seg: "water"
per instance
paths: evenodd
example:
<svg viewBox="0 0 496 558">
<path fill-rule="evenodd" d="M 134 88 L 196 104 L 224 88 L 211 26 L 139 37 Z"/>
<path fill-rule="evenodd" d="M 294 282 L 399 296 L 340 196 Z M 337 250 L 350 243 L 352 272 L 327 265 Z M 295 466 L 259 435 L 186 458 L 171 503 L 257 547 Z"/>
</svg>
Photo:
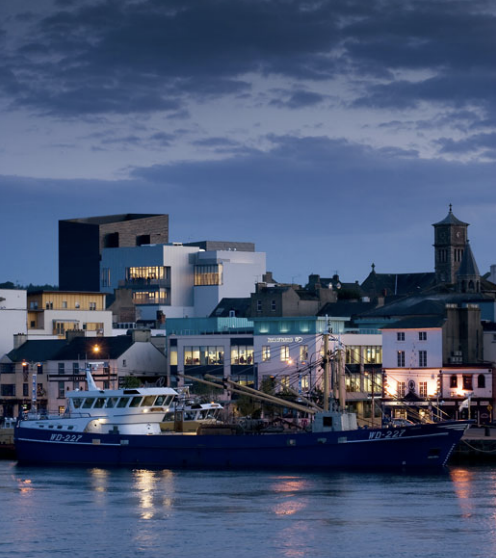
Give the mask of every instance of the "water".
<svg viewBox="0 0 496 558">
<path fill-rule="evenodd" d="M 0 557 L 126 558 L 130 557 L 165 558 L 188 557 L 347 558 L 421 557 L 425 558 L 490 557 L 496 552 L 496 467 L 451 467 L 445 475 L 423 475 L 339 473 L 327 474 L 279 474 L 267 472 L 219 472 L 30 468 L 0 461 Z"/>
</svg>

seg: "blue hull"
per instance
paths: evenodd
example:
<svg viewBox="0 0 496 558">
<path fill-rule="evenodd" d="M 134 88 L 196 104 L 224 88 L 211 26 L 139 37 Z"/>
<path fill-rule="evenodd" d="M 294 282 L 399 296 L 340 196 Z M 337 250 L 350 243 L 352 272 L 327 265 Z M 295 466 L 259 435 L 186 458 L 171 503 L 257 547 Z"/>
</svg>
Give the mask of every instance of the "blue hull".
<svg viewBox="0 0 496 558">
<path fill-rule="evenodd" d="M 140 435 L 57 433 L 26 427 L 16 428 L 15 435 L 17 458 L 20 464 L 52 464 L 65 465 L 224 469 L 255 469 L 272 468 L 283 469 L 306 468 L 386 469 L 423 468 L 443 468 L 463 434 L 461 424 L 442 423 L 430 425 L 421 425 L 395 429 L 361 430 L 342 432 L 264 434 L 204 435 L 165 434 L 161 435 Z"/>
</svg>

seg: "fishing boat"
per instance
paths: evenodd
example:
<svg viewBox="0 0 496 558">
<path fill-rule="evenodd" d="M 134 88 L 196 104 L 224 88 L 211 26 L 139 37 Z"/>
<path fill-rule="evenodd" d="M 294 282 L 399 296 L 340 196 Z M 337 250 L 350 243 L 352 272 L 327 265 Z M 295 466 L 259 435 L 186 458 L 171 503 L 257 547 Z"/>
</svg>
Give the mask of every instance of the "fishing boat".
<svg viewBox="0 0 496 558">
<path fill-rule="evenodd" d="M 337 409 L 313 413 L 313 421 L 309 430 L 290 432 L 246 432 L 236 425 L 222 425 L 204 426 L 196 432 L 163 431 L 161 425 L 178 395 L 175 389 L 159 387 L 111 390 L 100 390 L 94 383 L 91 371 L 87 371 L 87 390 L 67 392 L 67 409 L 63 415 L 41 417 L 34 412 L 18 418 L 14 435 L 18 462 L 22 464 L 147 467 L 171 468 L 292 469 L 430 469 L 443 468 L 471 421 L 452 421 L 385 428 L 358 428 L 355 414 L 341 411 Z"/>
</svg>

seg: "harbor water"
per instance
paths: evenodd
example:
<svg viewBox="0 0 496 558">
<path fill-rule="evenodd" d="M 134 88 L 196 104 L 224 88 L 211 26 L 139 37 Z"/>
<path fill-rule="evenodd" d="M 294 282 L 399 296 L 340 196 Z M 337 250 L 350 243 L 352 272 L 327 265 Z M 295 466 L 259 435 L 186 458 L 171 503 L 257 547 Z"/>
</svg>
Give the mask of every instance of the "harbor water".
<svg viewBox="0 0 496 558">
<path fill-rule="evenodd" d="M 230 557 L 347 558 L 421 557 L 425 558 L 490 557 L 496 552 L 496 467 L 453 466 L 440 474 L 303 473 L 170 471 L 23 467 L 9 461 L 0 461 L 0 498 L 2 525 L 0 540 L 0 556 L 10 557 L 129 558 L 133 557 L 162 558 Z"/>
</svg>

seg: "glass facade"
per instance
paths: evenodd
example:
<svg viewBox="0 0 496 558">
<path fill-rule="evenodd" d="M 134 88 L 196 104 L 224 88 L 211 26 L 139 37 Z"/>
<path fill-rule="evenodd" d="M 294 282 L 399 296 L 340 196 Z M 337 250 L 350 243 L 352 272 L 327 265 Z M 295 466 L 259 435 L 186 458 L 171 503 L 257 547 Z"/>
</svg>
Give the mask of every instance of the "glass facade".
<svg viewBox="0 0 496 558">
<path fill-rule="evenodd" d="M 184 365 L 192 366 L 199 365 L 216 365 L 223 364 L 224 360 L 224 347 L 220 346 L 184 346 Z"/>
<path fill-rule="evenodd" d="M 223 285 L 223 264 L 214 264 L 212 265 L 199 265 L 195 266 L 195 270 L 194 283 L 195 286 L 208 286 Z"/>
</svg>

